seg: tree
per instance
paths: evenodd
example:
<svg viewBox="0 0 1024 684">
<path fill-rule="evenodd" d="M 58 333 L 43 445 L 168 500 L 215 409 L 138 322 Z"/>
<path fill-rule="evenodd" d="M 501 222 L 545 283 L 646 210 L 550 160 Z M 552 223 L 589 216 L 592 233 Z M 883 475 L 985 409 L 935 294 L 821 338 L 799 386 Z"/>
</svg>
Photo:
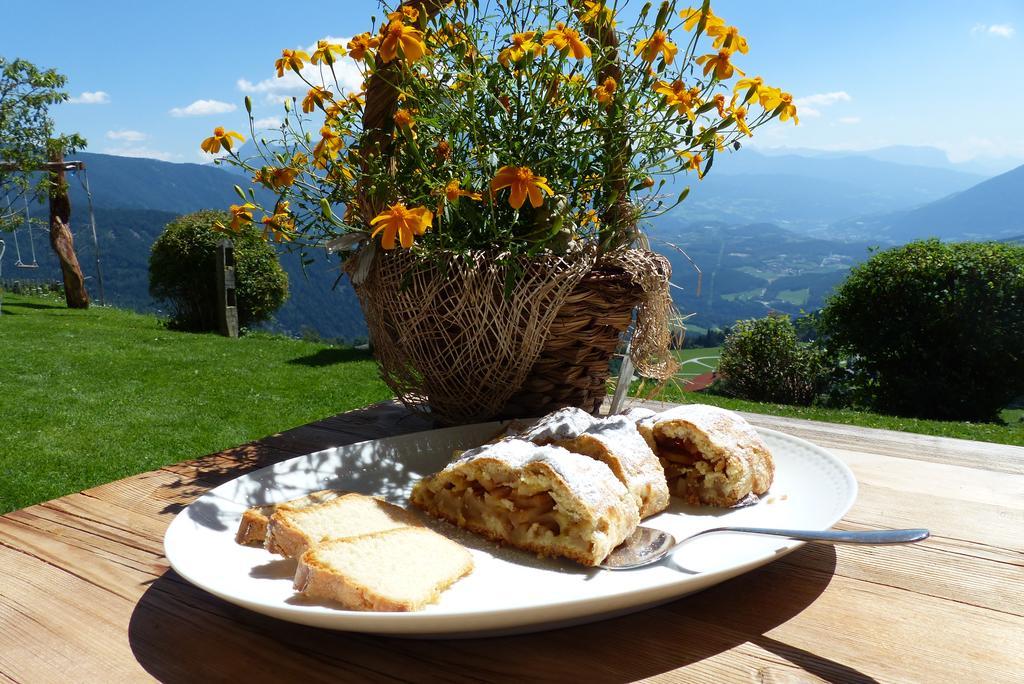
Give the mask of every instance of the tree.
<svg viewBox="0 0 1024 684">
<path fill-rule="evenodd" d="M 54 136 L 54 123 L 48 112 L 50 106 L 68 100 L 68 94 L 63 91 L 67 78 L 53 69 L 41 69 L 30 62 L 20 59 L 9 60 L 0 56 L 0 193 L 13 199 L 30 192 L 36 199 L 40 199 L 53 190 L 54 182 L 47 173 L 40 178 L 31 176 L 31 172 L 42 168 L 54 155 L 72 153 L 86 146 L 86 141 L 76 134 Z M 9 228 L 15 217 L 9 214 L 5 201 L 0 207 L 0 229 Z"/>
<path fill-rule="evenodd" d="M 723 393 L 749 400 L 799 405 L 809 405 L 815 397 L 825 377 L 826 369 L 821 354 L 818 349 L 800 343 L 793 325 L 786 314 L 773 314 L 764 318 L 738 321 L 725 338 L 718 368 L 720 379 L 719 387 Z"/>
<path fill-rule="evenodd" d="M 933 239 L 879 252 L 853 270 L 847 280 L 839 286 L 822 311 L 820 327 L 829 349 L 850 355 L 860 372 L 860 395 L 876 410 L 907 416 L 964 420 L 994 420 L 999 411 L 1024 391 L 1024 247 L 1001 243 L 943 243 Z"/>
<path fill-rule="evenodd" d="M 171 326 L 182 330 L 200 331 L 217 329 L 216 252 L 217 244 L 225 236 L 215 228 L 231 223 L 231 216 L 225 212 L 206 210 L 180 217 L 171 222 L 153 244 L 150 257 L 150 294 L 156 299 L 165 301 L 172 310 Z M 288 293 L 288 276 L 280 265 L 274 248 L 264 240 L 259 229 L 249 224 L 231 237 L 234 243 L 236 296 L 240 326 L 246 326 L 266 320 L 284 303 Z"/>
</svg>

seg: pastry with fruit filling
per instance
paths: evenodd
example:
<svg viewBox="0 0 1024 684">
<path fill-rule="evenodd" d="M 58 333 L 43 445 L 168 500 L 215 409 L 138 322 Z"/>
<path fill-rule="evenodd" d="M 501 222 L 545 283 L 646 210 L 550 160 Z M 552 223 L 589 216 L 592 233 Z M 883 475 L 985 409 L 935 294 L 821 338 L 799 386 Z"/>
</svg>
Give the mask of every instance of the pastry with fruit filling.
<svg viewBox="0 0 1024 684">
<path fill-rule="evenodd" d="M 596 422 L 576 438 L 554 443 L 576 453 L 592 457 L 606 464 L 636 499 L 641 518 L 646 518 L 667 508 L 670 498 L 664 470 L 656 455 L 641 436 L 634 421 L 624 416 L 613 416 Z"/>
<path fill-rule="evenodd" d="M 605 464 L 591 458 L 554 446 L 539 446 L 527 441 L 510 439 L 469 450 L 443 470 L 418 482 L 412 491 L 412 503 L 425 511 L 490 539 L 546 556 L 563 556 L 589 566 L 597 565 L 617 546 L 633 532 L 639 521 L 637 502 Z"/>
<path fill-rule="evenodd" d="M 752 495 L 763 495 L 772 484 L 774 469 L 772 457 L 765 443 L 750 424 L 737 414 L 714 406 L 694 404 L 679 406 L 641 421 L 637 427 L 661 461 L 671 493 L 691 504 L 727 507 L 738 504 Z"/>
</svg>

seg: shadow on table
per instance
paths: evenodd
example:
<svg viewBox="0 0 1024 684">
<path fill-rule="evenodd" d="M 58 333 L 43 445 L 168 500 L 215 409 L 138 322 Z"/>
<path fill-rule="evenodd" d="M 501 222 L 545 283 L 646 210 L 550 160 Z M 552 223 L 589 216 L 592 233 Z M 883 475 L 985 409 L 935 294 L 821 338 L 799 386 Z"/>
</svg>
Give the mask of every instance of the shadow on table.
<svg viewBox="0 0 1024 684">
<path fill-rule="evenodd" d="M 744 679 L 768 668 L 795 674 L 801 670 L 829 681 L 873 681 L 855 669 L 765 635 L 809 607 L 828 586 L 836 564 L 834 548 L 807 546 L 778 561 L 700 593 L 657 608 L 585 625 L 525 635 L 471 640 L 422 640 L 389 638 L 329 631 L 279 621 L 221 601 L 184 582 L 173 570 L 154 581 L 135 607 L 129 626 L 129 641 L 136 659 L 152 675 L 163 682 L 194 681 L 211 678 L 261 681 L 266 679 L 417 680 L 554 681 L 623 682 L 657 675 L 706 660 L 748 642 L 776 656 L 751 658 L 751 672 L 742 673 L 733 660 L 711 670 L 712 679 Z M 823 632 L 819 638 L 823 643 L 835 637 Z"/>
</svg>

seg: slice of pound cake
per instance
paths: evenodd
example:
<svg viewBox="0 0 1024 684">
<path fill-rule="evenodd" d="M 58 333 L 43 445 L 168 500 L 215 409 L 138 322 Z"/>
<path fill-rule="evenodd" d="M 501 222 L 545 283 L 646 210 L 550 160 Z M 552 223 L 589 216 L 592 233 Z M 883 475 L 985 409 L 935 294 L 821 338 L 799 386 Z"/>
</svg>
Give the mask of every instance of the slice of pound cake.
<svg viewBox="0 0 1024 684">
<path fill-rule="evenodd" d="M 355 493 L 344 495 L 324 503 L 299 509 L 281 509 L 271 514 L 266 542 L 266 550 L 292 558 L 297 558 L 311 546 L 325 540 L 338 539 L 410 526 L 422 526 L 422 522 L 415 513 L 373 497 Z"/>
<path fill-rule="evenodd" d="M 306 551 L 300 558 L 293 587 L 305 596 L 336 601 L 348 610 L 370 611 L 415 611 L 437 601 L 443 591 L 473 570 L 472 555 L 457 543 L 424 527 L 404 527 L 320 543 Z"/>
<path fill-rule="evenodd" d="M 302 497 L 274 504 L 253 507 L 248 509 L 243 513 L 236 536 L 236 542 L 243 545 L 253 545 L 263 547 L 265 543 L 270 517 L 278 510 L 297 510 L 311 506 L 317 505 L 342 496 L 345 492 L 334 490 L 324 490 L 315 492 Z"/>
</svg>

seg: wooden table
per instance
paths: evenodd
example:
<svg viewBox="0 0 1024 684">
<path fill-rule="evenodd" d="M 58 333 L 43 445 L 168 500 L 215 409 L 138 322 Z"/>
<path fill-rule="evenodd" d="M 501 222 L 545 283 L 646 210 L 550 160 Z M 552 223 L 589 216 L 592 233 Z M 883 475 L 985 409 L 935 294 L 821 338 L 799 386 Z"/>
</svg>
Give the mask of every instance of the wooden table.
<svg viewBox="0 0 1024 684">
<path fill-rule="evenodd" d="M 0 517 L 0 679 L 19 682 L 168 680 L 173 681 L 407 680 L 628 681 L 646 678 L 681 681 L 862 681 L 969 682 L 1024 681 L 1024 449 L 749 414 L 751 422 L 800 436 L 833 451 L 849 464 L 861 484 L 859 500 L 840 526 L 846 529 L 929 527 L 934 537 L 912 547 L 837 547 L 809 545 L 773 563 L 694 596 L 625 617 L 577 627 L 522 636 L 471 640 L 404 640 L 318 630 L 271 619 L 221 601 L 193 587 L 169 570 L 162 553 L 162 537 L 173 516 L 206 490 L 243 473 L 298 454 L 369 438 L 425 429 L 424 422 L 391 403 L 347 413 L 227 451 L 100 486 Z"/>
</svg>

